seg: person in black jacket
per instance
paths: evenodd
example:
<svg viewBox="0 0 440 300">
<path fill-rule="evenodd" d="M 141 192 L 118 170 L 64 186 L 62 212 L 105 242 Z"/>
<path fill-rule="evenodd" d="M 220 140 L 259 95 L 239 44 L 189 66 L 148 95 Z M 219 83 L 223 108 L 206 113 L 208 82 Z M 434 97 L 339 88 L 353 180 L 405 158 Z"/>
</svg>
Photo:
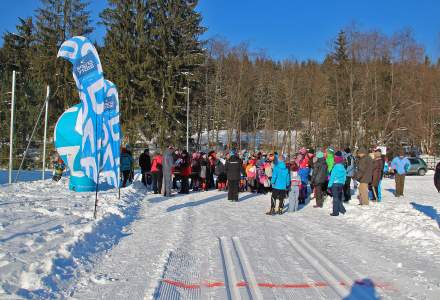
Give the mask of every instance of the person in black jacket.
<svg viewBox="0 0 440 300">
<path fill-rule="evenodd" d="M 228 200 L 237 202 L 239 193 L 239 185 L 242 172 L 243 174 L 242 166 L 242 162 L 240 158 L 239 158 L 233 149 L 230 153 L 230 157 L 227 161 L 225 167 L 228 183 Z"/>
<path fill-rule="evenodd" d="M 434 182 L 435 186 L 439 193 L 440 191 L 440 161 L 436 166 L 434 178 Z"/>
<path fill-rule="evenodd" d="M 142 183 L 146 186 L 150 184 L 151 184 L 151 173 L 150 175 L 151 169 L 151 159 L 149 153 L 149 149 L 145 149 L 143 153 L 139 156 L 139 165 L 141 169 L 142 177 Z"/>
<path fill-rule="evenodd" d="M 311 182 L 315 188 L 316 196 L 315 194 L 316 199 L 316 203 L 315 208 L 323 208 L 324 197 L 327 187 L 326 183 L 327 179 L 327 164 L 322 151 L 318 151 L 316 155 L 317 160 L 314 164 Z"/>
<path fill-rule="evenodd" d="M 219 191 L 223 191 L 226 190 L 226 186 L 227 178 L 225 170 L 225 166 L 226 162 L 224 158 L 220 157 L 216 160 L 215 168 L 214 172 L 217 177 L 216 186 Z"/>
</svg>

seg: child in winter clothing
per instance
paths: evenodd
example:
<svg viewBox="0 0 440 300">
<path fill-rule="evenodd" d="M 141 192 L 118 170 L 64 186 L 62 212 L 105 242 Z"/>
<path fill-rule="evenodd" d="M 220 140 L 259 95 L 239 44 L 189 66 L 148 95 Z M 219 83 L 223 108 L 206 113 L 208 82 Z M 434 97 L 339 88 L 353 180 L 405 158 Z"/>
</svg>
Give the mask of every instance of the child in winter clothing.
<svg viewBox="0 0 440 300">
<path fill-rule="evenodd" d="M 278 210 L 278 214 L 282 214 L 284 206 L 284 200 L 286 196 L 286 192 L 288 191 L 290 184 L 290 173 L 286 166 L 285 161 L 284 163 L 285 157 L 283 156 L 279 156 L 273 170 L 272 179 L 272 187 L 271 206 L 270 210 L 267 214 L 271 215 L 275 214 L 276 200 L 279 200 Z"/>
<path fill-rule="evenodd" d="M 294 212 L 298 210 L 298 201 L 299 193 L 301 185 L 301 179 L 299 175 L 298 174 L 298 168 L 297 164 L 293 161 L 291 161 L 290 166 L 290 170 L 291 182 L 289 194 L 289 202 L 288 211 L 290 212 Z"/>
<path fill-rule="evenodd" d="M 327 187 L 326 180 L 327 182 L 327 165 L 324 157 L 324 153 L 322 151 L 318 151 L 316 155 L 317 161 L 315 162 L 311 181 L 315 188 L 315 193 L 316 203 L 315 208 L 322 208 L 324 202 L 324 198 Z"/>
<path fill-rule="evenodd" d="M 219 157 L 216 162 L 215 169 L 215 174 L 217 177 L 217 182 L 216 180 L 217 188 L 219 191 L 223 191 L 226 190 L 226 186 L 227 178 L 225 166 L 226 162 L 225 158 Z"/>
<path fill-rule="evenodd" d="M 65 164 L 61 157 L 57 157 L 59 158 L 54 162 L 54 170 L 53 181 L 58 181 L 60 180 L 65 169 Z"/>
<path fill-rule="evenodd" d="M 299 152 L 299 166 L 298 175 L 300 176 L 301 180 L 301 184 L 299 198 L 299 204 L 305 204 L 305 202 L 308 196 L 308 184 L 310 171 L 309 164 L 309 158 L 307 155 L 307 151 L 305 148 L 301 148 Z"/>
<path fill-rule="evenodd" d="M 334 158 L 334 148 L 330 146 L 330 147 L 327 148 L 326 155 L 326 160 L 328 171 L 329 176 L 332 171 L 333 167 L 335 163 Z"/>
<path fill-rule="evenodd" d="M 264 155 L 257 163 L 257 182 L 258 187 L 257 192 L 266 194 L 267 193 L 267 189 L 269 185 L 268 182 L 268 177 L 265 172 L 266 164 L 266 158 Z"/>
<path fill-rule="evenodd" d="M 130 153 L 127 149 L 128 148 L 122 148 L 121 154 L 120 157 L 120 169 L 123 176 L 123 180 L 122 187 L 126 187 L 127 181 L 131 180 L 131 176 L 132 168 L 134 161 Z"/>
<path fill-rule="evenodd" d="M 196 152 L 192 154 L 191 167 L 191 186 L 193 191 L 197 191 L 199 190 L 200 180 L 200 174 L 201 170 L 200 161 L 200 154 Z"/>
<path fill-rule="evenodd" d="M 209 164 L 208 159 L 206 154 L 203 154 L 201 159 L 200 162 L 201 167 L 200 176 L 200 182 L 201 188 L 203 191 L 207 191 L 208 190 L 207 179 L 209 170 Z"/>
<path fill-rule="evenodd" d="M 335 153 L 334 161 L 335 163 L 332 170 L 328 186 L 333 196 L 333 213 L 329 214 L 332 216 L 338 216 L 340 213 L 345 214 L 346 210 L 343 204 L 343 188 L 345 184 L 346 178 L 346 171 L 343 164 L 344 160 L 342 153 L 339 151 Z"/>
<path fill-rule="evenodd" d="M 151 165 L 152 182 L 154 195 L 155 194 L 157 194 L 161 193 L 162 187 L 163 172 L 162 171 L 162 157 L 160 153 L 156 153 L 153 158 Z"/>
<path fill-rule="evenodd" d="M 256 172 L 257 170 L 255 164 L 255 159 L 251 158 L 253 159 L 250 159 L 248 164 L 247 165 L 246 170 L 247 182 L 248 186 L 248 190 L 249 192 L 253 192 L 255 191 L 256 183 Z"/>
</svg>

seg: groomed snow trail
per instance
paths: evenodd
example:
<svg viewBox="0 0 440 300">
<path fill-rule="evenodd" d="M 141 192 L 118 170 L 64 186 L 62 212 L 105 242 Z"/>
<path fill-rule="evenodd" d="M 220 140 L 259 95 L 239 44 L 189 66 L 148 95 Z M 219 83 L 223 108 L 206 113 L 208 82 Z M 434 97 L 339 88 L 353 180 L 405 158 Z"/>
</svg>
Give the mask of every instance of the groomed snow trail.
<svg viewBox="0 0 440 300">
<path fill-rule="evenodd" d="M 436 299 L 440 296 L 440 259 L 429 254 L 439 252 L 438 241 L 433 235 L 439 227 L 431 217 L 416 209 L 411 202 L 419 200 L 416 185 L 422 181 L 428 183 L 433 177 L 408 177 L 407 182 L 407 195 L 405 199 L 396 200 L 388 189 L 392 188 L 394 182 L 387 180 L 384 185 L 384 202 L 366 207 L 358 207 L 355 199 L 347 207 L 347 215 L 336 218 L 329 217 L 330 205 L 328 200 L 324 209 L 313 209 L 311 203 L 297 213 L 278 216 L 268 216 L 264 214 L 269 204 L 269 195 L 242 194 L 240 202 L 233 203 L 226 201 L 226 194 L 215 191 L 166 198 L 149 194 L 144 198 L 139 219 L 130 226 L 130 235 L 126 237 L 98 262 L 95 271 L 90 278 L 98 276 L 117 278 L 112 281 L 83 280 L 83 284 L 76 287 L 73 297 L 79 299 L 316 299 Z M 392 215 L 394 211 L 410 219 L 417 218 L 417 223 L 407 224 L 416 227 L 425 226 L 425 236 L 394 235 L 398 230 L 392 220 L 383 224 L 390 227 L 375 231 L 375 222 L 383 221 L 380 216 Z M 423 195 L 432 198 L 438 194 L 427 188 Z M 422 246 L 420 240 L 426 240 Z"/>
<path fill-rule="evenodd" d="M 214 191 L 196 193 L 165 198 L 159 195 L 148 194 L 139 183 L 123 191 L 122 200 L 132 210 L 121 210 L 130 221 L 125 223 L 118 238 L 111 239 L 108 230 L 91 229 L 89 239 L 77 239 L 73 247 L 66 247 L 66 252 L 90 245 L 90 239 L 96 238 L 98 251 L 85 262 L 81 260 L 69 268 L 75 273 L 63 287 L 48 294 L 49 298 L 94 299 L 253 299 L 440 299 L 440 251 L 439 222 L 440 202 L 438 193 L 434 190 L 431 175 L 423 177 L 407 177 L 405 197 L 397 199 L 392 195 L 393 181 L 385 179 L 383 203 L 373 203 L 368 207 L 359 207 L 355 198 L 347 207 L 347 215 L 338 217 L 329 217 L 331 205 L 327 199 L 324 209 L 314 209 L 310 203 L 297 212 L 273 216 L 264 215 L 269 205 L 270 195 L 241 194 L 238 204 L 226 201 L 226 193 Z M 20 294 L 24 298 L 39 298 L 28 294 Z M 34 257 L 43 261 L 47 256 Z M 101 222 L 107 223 L 108 215 Z"/>
</svg>

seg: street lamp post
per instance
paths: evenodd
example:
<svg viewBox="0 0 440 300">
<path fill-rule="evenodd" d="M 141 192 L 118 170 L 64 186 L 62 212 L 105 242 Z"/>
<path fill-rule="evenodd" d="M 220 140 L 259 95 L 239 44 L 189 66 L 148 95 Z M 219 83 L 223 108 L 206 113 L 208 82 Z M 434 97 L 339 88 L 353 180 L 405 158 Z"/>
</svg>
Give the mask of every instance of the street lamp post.
<svg viewBox="0 0 440 300">
<path fill-rule="evenodd" d="M 187 91 L 186 92 L 177 91 L 178 94 L 185 94 L 187 99 L 186 107 L 186 149 L 189 153 L 189 120 L 190 102 L 190 90 L 189 86 L 182 88 Z"/>
<path fill-rule="evenodd" d="M 185 89 L 187 89 L 187 114 L 186 131 L 186 148 L 189 153 L 189 113 L 190 107 L 189 103 L 190 99 L 190 90 L 189 86 Z"/>
<path fill-rule="evenodd" d="M 8 180 L 9 184 L 12 184 L 12 178 L 13 158 L 13 144 L 14 124 L 14 120 L 15 100 L 15 88 L 16 76 L 16 72 L 15 69 L 13 72 L 12 83 L 11 106 L 11 110 L 10 131 L 10 143 L 9 164 L 9 176 Z"/>
</svg>

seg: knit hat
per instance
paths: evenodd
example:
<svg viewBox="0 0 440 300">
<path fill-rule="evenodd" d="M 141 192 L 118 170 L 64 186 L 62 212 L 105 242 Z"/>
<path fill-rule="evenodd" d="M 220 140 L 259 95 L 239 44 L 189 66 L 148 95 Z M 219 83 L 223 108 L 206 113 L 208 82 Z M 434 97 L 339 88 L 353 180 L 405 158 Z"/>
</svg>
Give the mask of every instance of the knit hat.
<svg viewBox="0 0 440 300">
<path fill-rule="evenodd" d="M 339 164 L 343 163 L 344 159 L 342 156 L 335 156 L 335 159 L 334 160 L 335 164 Z"/>
<path fill-rule="evenodd" d="M 327 151 L 333 152 L 334 154 L 334 148 L 331 146 L 330 145 L 327 149 Z"/>
<path fill-rule="evenodd" d="M 319 160 L 319 158 L 324 158 L 324 153 L 322 151 L 318 151 L 316 155 L 316 156 Z"/>
<path fill-rule="evenodd" d="M 341 151 L 337 151 L 335 154 L 335 156 L 339 156 L 342 157 L 343 155 Z"/>
</svg>

